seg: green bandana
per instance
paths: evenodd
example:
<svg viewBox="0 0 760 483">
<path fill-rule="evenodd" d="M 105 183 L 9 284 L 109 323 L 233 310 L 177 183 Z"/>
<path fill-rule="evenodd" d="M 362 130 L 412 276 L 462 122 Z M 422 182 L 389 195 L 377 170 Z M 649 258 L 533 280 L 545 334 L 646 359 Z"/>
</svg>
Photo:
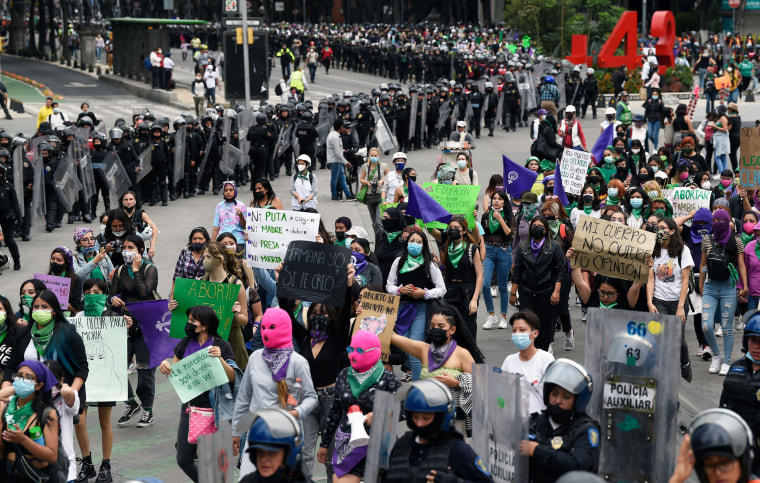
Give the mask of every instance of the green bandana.
<svg viewBox="0 0 760 483">
<path fill-rule="evenodd" d="M 559 220 L 548 220 L 549 226 L 553 237 L 556 238 L 558 233 L 559 233 L 559 229 L 561 225 L 561 221 Z"/>
<path fill-rule="evenodd" d="M 576 208 L 578 204 L 577 201 L 572 201 L 574 202 L 567 204 L 569 205 L 564 206 L 566 212 L 568 213 L 572 212 L 572 210 Z"/>
<path fill-rule="evenodd" d="M 424 260 L 424 255 L 422 254 L 416 257 L 414 257 L 409 254 L 403 265 L 400 270 L 400 273 L 403 274 L 410 272 L 414 270 L 423 264 Z"/>
<path fill-rule="evenodd" d="M 40 356 L 43 356 L 51 340 L 55 326 L 55 322 L 53 321 L 40 327 L 38 323 L 33 323 L 31 331 L 33 343 Z"/>
<path fill-rule="evenodd" d="M 733 264 L 729 262 L 728 267 L 730 274 L 730 278 L 733 286 L 735 287 L 739 279 L 739 275 L 737 270 Z"/>
<path fill-rule="evenodd" d="M 98 317 L 102 316 L 105 307 L 107 296 L 106 294 L 84 294 L 84 315 L 90 317 Z"/>
<path fill-rule="evenodd" d="M 4 319 L 2 323 L 0 325 L 0 345 L 3 342 L 7 335 L 7 331 L 8 327 L 6 320 Z"/>
<path fill-rule="evenodd" d="M 98 279 L 106 281 L 105 280 L 105 279 L 102 272 L 99 268 L 97 264 L 95 264 L 95 268 L 90 274 L 90 278 Z M 93 256 L 85 257 L 88 262 L 94 259 L 95 258 L 94 254 Z"/>
<path fill-rule="evenodd" d="M 614 197 L 608 196 L 606 201 L 606 205 L 609 206 L 615 206 L 619 205 L 620 199 L 619 197 Z"/>
<path fill-rule="evenodd" d="M 334 245 L 337 246 L 347 247 L 347 244 L 348 238 L 344 238 L 343 240 L 337 240 L 337 238 L 334 242 Z"/>
<path fill-rule="evenodd" d="M 605 309 L 611 309 L 617 306 L 618 304 L 617 302 L 607 305 L 603 303 L 600 300 L 599 306 L 600 304 L 600 308 Z"/>
<path fill-rule="evenodd" d="M 743 243 L 745 246 L 754 239 L 754 235 L 751 234 L 741 233 L 740 238 Z"/>
<path fill-rule="evenodd" d="M 467 243 L 463 241 L 459 243 L 451 243 L 448 248 L 448 259 L 453 267 L 457 269 L 465 250 Z"/>
<path fill-rule="evenodd" d="M 27 323 L 31 322 L 31 310 L 32 304 L 34 297 L 27 295 L 23 295 L 21 298 L 21 305 L 24 319 Z"/>
<path fill-rule="evenodd" d="M 6 410 L 5 418 L 7 427 L 10 429 L 18 428 L 18 430 L 23 430 L 26 426 L 27 422 L 34 413 L 32 402 L 31 400 L 26 404 L 18 408 L 19 397 L 15 395 L 11 397 L 11 398 Z"/>
<path fill-rule="evenodd" d="M 398 237 L 400 234 L 401 236 L 402 231 L 397 231 L 393 232 L 386 232 L 386 236 L 389 242 L 389 243 L 393 243 Z"/>
<path fill-rule="evenodd" d="M 598 196 L 601 186 L 601 183 L 599 183 L 595 185 L 591 185 L 594 190 Z"/>
<path fill-rule="evenodd" d="M 755 248 L 755 253 L 759 261 L 760 259 L 760 242 L 757 242 Z"/>
<path fill-rule="evenodd" d="M 641 216 L 642 208 L 640 207 L 638 208 L 632 208 L 632 213 L 634 216 L 634 217 L 638 219 L 642 217 Z"/>
<path fill-rule="evenodd" d="M 583 209 L 585 213 L 585 214 L 590 215 L 593 210 L 593 205 L 584 205 Z"/>
<path fill-rule="evenodd" d="M 493 214 L 495 210 L 490 210 L 488 222 L 489 220 L 489 228 L 491 233 L 494 233 L 498 231 L 501 226 L 499 221 L 494 218 Z M 503 219 L 503 211 L 502 209 L 499 213 L 501 214 Z M 532 212 L 531 215 L 532 217 Z"/>
<path fill-rule="evenodd" d="M 358 373 L 350 366 L 348 370 L 348 377 L 347 377 L 353 396 L 358 399 L 360 395 L 370 387 L 379 381 L 384 371 L 384 367 L 381 361 L 378 361 L 373 368 L 363 373 Z"/>
<path fill-rule="evenodd" d="M 523 210 L 524 216 L 527 221 L 531 221 L 533 218 L 541 203 L 535 203 L 523 204 Z"/>
</svg>

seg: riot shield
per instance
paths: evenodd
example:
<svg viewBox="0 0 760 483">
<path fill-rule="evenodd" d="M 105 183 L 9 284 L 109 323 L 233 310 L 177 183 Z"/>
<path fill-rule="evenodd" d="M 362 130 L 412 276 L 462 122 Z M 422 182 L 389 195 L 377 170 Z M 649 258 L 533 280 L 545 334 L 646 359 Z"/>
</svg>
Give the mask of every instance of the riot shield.
<svg viewBox="0 0 760 483">
<path fill-rule="evenodd" d="M 37 217 L 44 217 L 46 213 L 45 184 L 45 177 L 44 164 L 42 158 L 35 150 L 33 153 L 33 164 L 34 172 L 33 189 L 32 208 L 33 214 Z"/>
<path fill-rule="evenodd" d="M 418 95 L 416 92 L 411 98 L 409 131 L 408 136 L 411 140 L 415 135 L 416 125 L 416 121 L 418 110 Z"/>
<path fill-rule="evenodd" d="M 444 102 L 441 106 L 439 110 L 439 115 L 438 120 L 436 124 L 436 130 L 442 129 L 446 123 L 449 116 L 451 112 L 451 107 L 449 102 Z"/>
<path fill-rule="evenodd" d="M 231 144 L 228 149 L 228 173 L 230 176 L 234 175 L 235 168 L 240 164 L 241 166 L 243 163 L 243 159 L 248 157 L 247 156 L 243 156 L 243 152 L 237 147 Z"/>
<path fill-rule="evenodd" d="M 351 104 L 351 117 L 352 119 L 356 119 L 360 111 L 361 101 L 358 100 Z"/>
<path fill-rule="evenodd" d="M 82 185 L 83 196 L 88 200 L 95 194 L 96 190 L 93 170 L 89 150 L 85 151 L 79 145 L 78 147 L 76 142 L 72 142 L 68 148 L 68 159 L 77 161 L 79 162 L 78 171 L 79 179 Z"/>
<path fill-rule="evenodd" d="M 468 98 L 465 110 L 464 119 L 467 124 L 469 130 L 472 126 L 472 120 L 474 113 L 474 112 L 471 101 Z"/>
<path fill-rule="evenodd" d="M 151 143 L 138 157 L 140 170 L 137 174 L 137 179 L 136 177 L 138 183 L 148 175 L 152 170 L 152 154 L 153 146 Z"/>
<path fill-rule="evenodd" d="M 395 136 L 383 114 L 379 112 L 373 112 L 373 116 L 375 119 L 375 138 L 381 151 L 388 151 L 398 144 Z"/>
<path fill-rule="evenodd" d="M 331 126 L 327 120 L 326 120 L 319 123 L 316 128 L 318 135 L 317 142 L 317 146 L 320 147 L 324 146 L 326 142 L 326 139 L 330 131 Z"/>
<path fill-rule="evenodd" d="M 401 408 L 400 403 L 392 393 L 385 391 L 376 391 L 373 404 L 373 415 L 364 473 L 364 483 L 379 483 L 381 471 L 388 469 L 391 451 L 396 441 L 398 421 Z M 400 395 L 405 391 L 399 391 Z"/>
<path fill-rule="evenodd" d="M 479 88 L 479 92 L 484 93 L 485 91 L 485 83 L 487 82 L 487 78 L 485 77 L 481 77 L 477 82 L 477 84 Z"/>
<path fill-rule="evenodd" d="M 211 129 L 208 140 L 204 148 L 204 152 L 200 167 L 199 168 L 199 174 L 203 174 L 205 169 L 206 164 L 213 144 L 216 133 L 217 128 L 215 122 Z"/>
<path fill-rule="evenodd" d="M 559 116 L 559 111 L 564 109 L 567 105 L 567 101 L 565 86 L 565 81 L 564 74 L 563 70 L 560 70 L 559 74 L 555 76 L 555 80 L 558 90 L 559 88 L 560 99 L 560 103 L 557 107 L 558 113 Z"/>
<path fill-rule="evenodd" d="M 423 95 L 422 99 L 422 103 L 420 109 L 421 109 L 420 134 L 419 132 L 420 144 L 424 143 L 427 124 L 427 112 L 428 102 L 427 95 Z"/>
<path fill-rule="evenodd" d="M 220 169 L 225 175 L 229 176 L 233 174 L 234 172 L 235 165 L 230 162 L 231 131 L 232 131 L 232 119 L 226 116 L 225 115 L 223 123 L 223 135 L 224 141 L 222 153 L 222 159 L 220 163 Z"/>
<path fill-rule="evenodd" d="M 291 144 L 292 138 L 293 125 L 291 124 L 280 130 L 277 141 L 275 149 L 275 157 L 281 156 L 288 148 Z"/>
<path fill-rule="evenodd" d="M 119 199 L 123 193 L 130 188 L 131 182 L 126 171 L 123 166 L 115 150 L 111 150 L 106 156 L 103 161 L 104 167 L 102 171 L 105 181 L 109 188 L 109 198 L 112 206 L 119 206 Z"/>
<path fill-rule="evenodd" d="M 53 178 L 55 185 L 55 190 L 59 200 L 66 212 L 70 212 L 74 204 L 78 199 L 78 194 L 82 187 L 77 177 L 76 171 L 76 167 L 73 161 L 67 158 L 62 158 L 53 174 Z"/>
<path fill-rule="evenodd" d="M 601 456 L 599 473 L 607 481 L 630 482 L 667 481 L 675 464 L 679 379 L 680 317 L 629 311 L 590 308 L 588 314 L 585 364 L 595 382 L 595 386 L 587 411 L 602 426 Z"/>
<path fill-rule="evenodd" d="M 239 113 L 237 118 L 238 126 L 239 144 L 240 148 L 239 149 L 242 154 L 239 162 L 241 166 L 246 166 L 250 161 L 248 154 L 250 147 L 250 141 L 247 140 L 247 133 L 252 124 L 254 119 L 252 110 L 247 110 Z"/>
<path fill-rule="evenodd" d="M 18 199 L 21 212 L 20 214 L 23 218 L 25 209 L 24 196 L 23 171 L 24 154 L 22 148 L 18 148 L 14 150 L 12 158 L 12 166 L 14 175 L 13 180 L 14 189 Z"/>
<path fill-rule="evenodd" d="M 500 95 L 499 93 L 499 98 L 497 106 L 496 120 L 497 124 L 501 124 L 501 122 L 503 118 L 503 111 L 504 95 L 503 91 Z"/>
<path fill-rule="evenodd" d="M 502 372 L 500 368 L 484 365 L 473 364 L 473 405 L 472 409 L 473 427 L 472 447 L 484 461 L 494 481 L 498 483 L 524 483 L 528 481 L 528 457 L 519 455 L 519 442 L 528 439 L 528 411 L 527 392 L 524 388 L 519 375 Z"/>
<path fill-rule="evenodd" d="M 182 124 L 174 134 L 174 143 L 173 166 L 173 179 L 175 183 L 180 183 L 184 176 L 184 171 L 186 151 L 186 126 Z"/>
</svg>

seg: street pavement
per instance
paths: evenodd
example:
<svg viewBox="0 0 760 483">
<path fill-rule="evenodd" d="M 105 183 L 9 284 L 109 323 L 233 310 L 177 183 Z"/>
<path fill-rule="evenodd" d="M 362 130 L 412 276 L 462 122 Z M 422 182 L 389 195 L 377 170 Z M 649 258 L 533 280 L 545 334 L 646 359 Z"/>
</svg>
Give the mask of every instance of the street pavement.
<svg viewBox="0 0 760 483">
<path fill-rule="evenodd" d="M 156 476 L 167 482 L 184 482 L 188 480 L 176 465 L 174 446 L 180 403 L 165 377 L 158 375 L 154 427 L 140 429 L 135 427 L 117 428 L 115 423 L 123 410 L 123 405 L 118 405 L 113 412 L 115 439 L 111 464 L 116 481 L 142 476 Z M 103 118 L 108 130 L 117 117 L 128 118 L 134 113 L 148 107 L 159 116 L 166 115 L 173 119 L 180 110 L 131 96 L 122 89 L 96 80 L 92 76 L 51 64 L 3 56 L 2 69 L 25 75 L 49 86 L 55 93 L 67 96 L 61 108 L 75 118 L 81 102 L 87 101 L 96 115 Z M 159 294 L 165 296 L 169 294 L 174 266 L 192 228 L 201 225 L 211 229 L 215 206 L 222 198 L 208 195 L 171 202 L 169 207 L 146 207 L 148 213 L 160 229 L 155 260 L 159 273 Z M 72 239 L 74 225 L 65 225 L 52 233 L 45 233 L 43 220 L 35 220 L 30 243 L 18 241 L 22 256 L 22 271 L 4 271 L 0 279 L 0 286 L 15 306 L 19 298 L 17 290 L 33 273 L 47 270 L 49 253 L 58 245 L 74 246 Z M 507 154 L 512 160 L 521 161 L 529 156 L 528 129 L 523 128 L 512 134 L 498 129 L 494 137 L 483 136 L 475 141 L 474 166 L 484 184 L 493 173 L 502 173 L 501 154 Z M 689 385 L 682 383 L 682 408 L 704 408 L 717 406 L 723 378 L 706 373 L 709 363 L 695 358 L 697 345 L 690 317 L 686 329 L 695 380 Z M 387 79 L 333 69 L 328 77 L 321 68 L 307 95 L 315 101 L 325 95 L 348 90 L 366 92 Z M 329 191 L 329 170 L 315 170 L 321 186 L 318 208 L 329 230 L 338 216 L 349 216 L 355 225 L 371 228 L 368 210 L 359 203 L 331 201 Z M 517 350 L 510 341 L 510 330 L 479 330 L 477 337 L 488 364 L 499 366 L 507 355 Z M 558 331 L 555 357 L 567 357 L 582 363 L 585 357 L 586 326 L 582 321 L 580 308 L 574 305 L 572 292 L 570 308 L 575 335 L 575 350 L 563 351 L 564 335 Z M 419 183 L 431 179 L 437 160 L 438 150 L 423 150 L 408 153 L 409 166 L 417 168 Z M 24 103 L 29 115 L 14 115 L 14 121 L 0 121 L 0 126 L 12 132 L 34 132 L 37 112 L 42 103 Z M 95 413 L 91 411 L 88 426 L 95 465 L 101 462 L 100 431 Z M 581 121 L 590 148 L 599 135 L 602 112 L 594 121 L 590 114 Z M 739 106 L 744 122 L 760 118 L 760 105 L 741 102 Z M 285 206 L 289 206 L 289 180 L 282 176 L 272 184 Z M 250 185 L 239 189 L 239 199 L 248 204 L 251 200 Z M 740 357 L 741 332 L 734 336 L 733 359 Z M 702 120 L 705 105 L 700 100 L 694 124 Z M 479 309 L 479 326 L 484 322 L 487 315 L 482 302 Z M 639 102 L 632 104 L 634 113 L 643 112 Z M 316 479 L 324 478 L 324 472 L 315 470 Z M 178 67 L 192 73 L 189 63 Z M 280 78 L 278 64 L 273 77 Z M 686 416 L 678 424 L 689 424 Z M 382 157 L 381 161 L 390 162 L 390 157 Z M 516 310 L 510 306 L 508 317 Z M 90 225 L 97 231 L 97 222 Z M 135 384 L 135 375 L 129 379 Z"/>
</svg>

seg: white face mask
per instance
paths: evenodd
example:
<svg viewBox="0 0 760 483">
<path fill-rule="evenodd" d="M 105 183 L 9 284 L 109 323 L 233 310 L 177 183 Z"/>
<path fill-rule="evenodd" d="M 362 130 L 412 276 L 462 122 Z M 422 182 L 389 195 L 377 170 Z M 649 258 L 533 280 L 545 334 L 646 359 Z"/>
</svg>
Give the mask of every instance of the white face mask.
<svg viewBox="0 0 760 483">
<path fill-rule="evenodd" d="M 640 153 L 640 149 L 634 148 L 630 151 L 632 151 L 632 153 L 638 155 Z"/>
<path fill-rule="evenodd" d="M 101 234 L 105 233 L 106 227 L 106 225 L 101 224 L 100 226 Z"/>
<path fill-rule="evenodd" d="M 306 170 L 306 166 L 302 164 L 298 164 L 297 167 L 299 172 L 304 172 L 302 171 Z"/>
<path fill-rule="evenodd" d="M 710 181 L 706 181 L 702 183 L 701 188 L 706 190 L 710 190 L 711 189 L 711 185 Z"/>
</svg>

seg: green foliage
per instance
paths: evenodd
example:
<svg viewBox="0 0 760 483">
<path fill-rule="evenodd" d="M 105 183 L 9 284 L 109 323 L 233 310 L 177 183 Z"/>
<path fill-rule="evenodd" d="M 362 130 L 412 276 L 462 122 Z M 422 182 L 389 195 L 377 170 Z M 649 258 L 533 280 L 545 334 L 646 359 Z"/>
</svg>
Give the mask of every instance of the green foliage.
<svg viewBox="0 0 760 483">
<path fill-rule="evenodd" d="M 612 78 L 612 75 L 618 68 L 603 69 L 597 68 L 594 73 L 599 86 L 599 94 L 610 94 L 614 93 Z M 624 89 L 628 92 L 637 94 L 642 84 L 640 73 L 640 68 L 637 68 L 632 71 L 626 71 L 626 75 L 627 75 Z"/>
<path fill-rule="evenodd" d="M 664 76 L 661 76 L 661 80 L 660 84 L 663 91 L 678 92 L 689 91 L 693 86 L 693 74 L 691 68 L 684 66 L 676 66 L 675 68 L 671 67 L 667 69 Z"/>
</svg>

